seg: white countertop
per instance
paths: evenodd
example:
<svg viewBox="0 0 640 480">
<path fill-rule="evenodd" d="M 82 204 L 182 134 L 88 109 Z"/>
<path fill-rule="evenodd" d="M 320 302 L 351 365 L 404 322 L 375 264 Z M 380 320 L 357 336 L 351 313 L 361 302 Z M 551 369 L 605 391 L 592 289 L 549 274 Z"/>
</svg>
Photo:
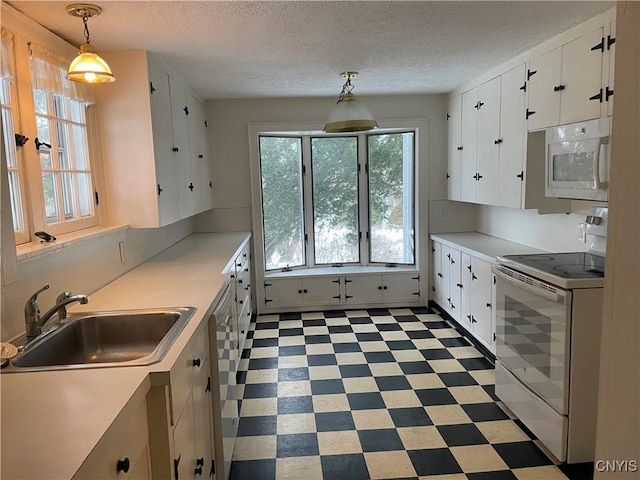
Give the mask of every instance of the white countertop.
<svg viewBox="0 0 640 480">
<path fill-rule="evenodd" d="M 430 235 L 431 239 L 446 245 L 452 246 L 471 255 L 482 258 L 484 260 L 492 263 L 496 263 L 496 257 L 504 255 L 519 254 L 544 253 L 544 251 L 531 247 L 484 234 L 479 232 L 466 232 L 462 233 L 457 233 L 435 234 Z"/>
<path fill-rule="evenodd" d="M 72 312 L 160 307 L 195 306 L 197 310 L 165 356 L 162 362 L 144 367 L 98 368 L 76 370 L 1 374 L 1 475 L 7 479 L 64 479 L 71 478 L 132 396 L 148 390 L 151 384 L 150 373 L 169 371 L 195 331 L 206 316 L 208 309 L 215 304 L 226 279 L 225 272 L 237 254 L 250 238 L 250 233 L 204 234 L 193 234 L 91 295 L 87 305 L 77 305 L 68 310 Z"/>
</svg>

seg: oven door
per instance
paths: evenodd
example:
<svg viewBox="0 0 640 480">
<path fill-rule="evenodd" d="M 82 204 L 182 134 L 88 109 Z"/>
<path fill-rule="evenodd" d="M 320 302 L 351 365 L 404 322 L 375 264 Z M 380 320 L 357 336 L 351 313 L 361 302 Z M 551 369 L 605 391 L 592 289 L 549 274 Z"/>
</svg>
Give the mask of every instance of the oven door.
<svg viewBox="0 0 640 480">
<path fill-rule="evenodd" d="M 492 267 L 496 278 L 496 359 L 521 382 L 561 415 L 568 414 L 568 383 L 570 326 L 571 320 L 571 292 L 543 282 L 506 267 L 500 265 Z"/>
</svg>

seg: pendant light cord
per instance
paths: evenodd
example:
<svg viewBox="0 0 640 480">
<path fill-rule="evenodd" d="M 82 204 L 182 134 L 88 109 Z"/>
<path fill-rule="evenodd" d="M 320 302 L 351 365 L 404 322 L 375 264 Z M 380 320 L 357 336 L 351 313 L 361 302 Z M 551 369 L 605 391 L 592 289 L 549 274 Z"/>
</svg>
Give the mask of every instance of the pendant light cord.
<svg viewBox="0 0 640 480">
<path fill-rule="evenodd" d="M 348 74 L 346 82 L 344 85 L 337 101 L 337 104 L 343 101 L 345 96 L 350 93 L 351 93 L 354 87 L 351 83 L 351 76 L 349 75 Z"/>
<path fill-rule="evenodd" d="M 89 44 L 90 42 L 90 36 L 88 26 L 88 22 L 89 16 L 85 11 L 85 13 L 82 18 L 83 19 L 84 27 L 84 34 L 86 39 L 86 43 Z"/>
</svg>

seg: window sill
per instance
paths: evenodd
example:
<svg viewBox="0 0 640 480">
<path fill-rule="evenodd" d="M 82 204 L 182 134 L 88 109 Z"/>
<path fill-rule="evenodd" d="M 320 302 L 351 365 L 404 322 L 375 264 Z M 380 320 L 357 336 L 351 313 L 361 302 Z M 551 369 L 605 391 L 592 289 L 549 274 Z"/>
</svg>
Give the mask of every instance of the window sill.
<svg viewBox="0 0 640 480">
<path fill-rule="evenodd" d="M 365 274 L 384 274 L 397 273 L 420 272 L 416 266 L 406 266 L 388 267 L 380 265 L 381 266 L 354 266 L 332 267 L 308 268 L 300 269 L 284 272 L 279 271 L 273 272 L 265 272 L 264 278 L 287 278 L 304 277 L 321 276 L 342 275 Z"/>
<path fill-rule="evenodd" d="M 42 242 L 38 243 L 34 242 L 18 245 L 16 247 L 16 252 L 17 260 L 21 261 L 46 255 L 91 239 L 127 230 L 129 225 L 114 226 L 94 227 L 63 235 L 58 236 L 56 241 L 50 242 Z"/>
</svg>

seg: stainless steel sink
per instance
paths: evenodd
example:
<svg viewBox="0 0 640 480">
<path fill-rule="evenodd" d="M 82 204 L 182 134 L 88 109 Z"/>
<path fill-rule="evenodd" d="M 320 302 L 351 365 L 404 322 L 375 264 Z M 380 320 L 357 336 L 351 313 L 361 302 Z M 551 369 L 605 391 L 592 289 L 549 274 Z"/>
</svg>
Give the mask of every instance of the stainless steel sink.
<svg viewBox="0 0 640 480">
<path fill-rule="evenodd" d="M 148 365 L 160 361 L 169 349 L 195 311 L 194 307 L 94 312 L 70 315 L 67 322 L 56 330 L 29 344 L 21 354 L 12 360 L 9 368 L 3 369 L 3 372 L 15 372 L 123 366 L 135 366 Z"/>
</svg>

